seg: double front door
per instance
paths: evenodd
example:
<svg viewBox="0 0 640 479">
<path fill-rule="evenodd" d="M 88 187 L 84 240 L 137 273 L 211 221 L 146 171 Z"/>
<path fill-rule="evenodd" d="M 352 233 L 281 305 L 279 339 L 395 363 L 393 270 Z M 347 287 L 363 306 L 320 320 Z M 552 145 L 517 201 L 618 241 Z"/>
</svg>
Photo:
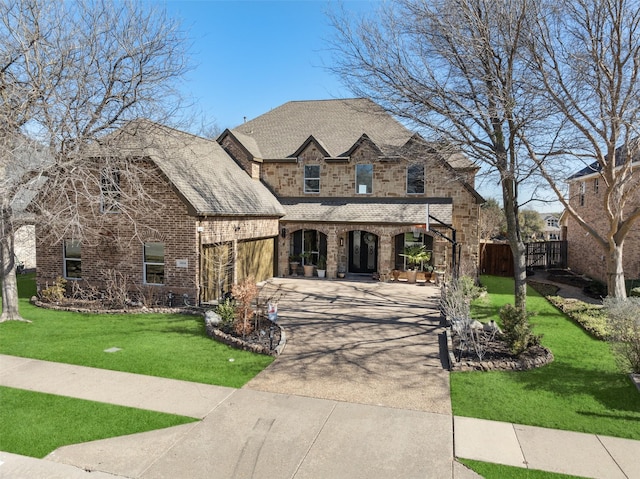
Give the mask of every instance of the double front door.
<svg viewBox="0 0 640 479">
<path fill-rule="evenodd" d="M 377 271 L 378 253 L 378 236 L 364 231 L 351 231 L 349 234 L 349 273 L 372 273 Z"/>
</svg>

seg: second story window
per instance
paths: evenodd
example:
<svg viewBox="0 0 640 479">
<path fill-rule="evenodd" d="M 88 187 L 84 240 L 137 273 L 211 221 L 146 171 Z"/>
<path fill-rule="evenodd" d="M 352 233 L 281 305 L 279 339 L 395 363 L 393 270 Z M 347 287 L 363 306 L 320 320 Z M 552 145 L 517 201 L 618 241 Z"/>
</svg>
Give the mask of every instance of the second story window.
<svg viewBox="0 0 640 479">
<path fill-rule="evenodd" d="M 579 205 L 584 207 L 585 203 L 585 193 L 586 189 L 584 180 L 579 185 Z"/>
<path fill-rule="evenodd" d="M 594 184 L 594 193 L 597 194 L 598 194 L 599 190 L 599 178 L 595 178 L 594 181 L 593 186 Z"/>
<path fill-rule="evenodd" d="M 103 169 L 101 176 L 101 211 L 104 213 L 119 213 L 120 189 L 120 171 L 112 167 L 108 167 Z"/>
<path fill-rule="evenodd" d="M 76 240 L 66 239 L 63 244 L 64 252 L 63 250 L 64 270 L 64 277 L 68 279 L 81 279 L 82 276 L 81 271 L 81 243 Z"/>
<path fill-rule="evenodd" d="M 304 165 L 304 193 L 320 193 L 320 165 Z"/>
<path fill-rule="evenodd" d="M 424 194 L 425 190 L 425 184 L 424 165 L 420 164 L 414 164 L 408 166 L 407 171 L 407 194 Z"/>
<path fill-rule="evenodd" d="M 356 194 L 372 194 L 373 172 L 373 164 L 360 164 L 356 166 Z"/>
</svg>

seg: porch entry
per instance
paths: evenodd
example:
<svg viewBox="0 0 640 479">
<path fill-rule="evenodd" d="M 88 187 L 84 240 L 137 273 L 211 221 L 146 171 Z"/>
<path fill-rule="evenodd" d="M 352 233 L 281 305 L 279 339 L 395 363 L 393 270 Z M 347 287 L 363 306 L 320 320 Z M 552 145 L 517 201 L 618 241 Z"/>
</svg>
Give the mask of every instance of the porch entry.
<svg viewBox="0 0 640 479">
<path fill-rule="evenodd" d="M 369 274 L 377 271 L 378 257 L 378 236 L 369 232 L 356 230 L 349 232 L 349 273 L 356 273 Z"/>
</svg>

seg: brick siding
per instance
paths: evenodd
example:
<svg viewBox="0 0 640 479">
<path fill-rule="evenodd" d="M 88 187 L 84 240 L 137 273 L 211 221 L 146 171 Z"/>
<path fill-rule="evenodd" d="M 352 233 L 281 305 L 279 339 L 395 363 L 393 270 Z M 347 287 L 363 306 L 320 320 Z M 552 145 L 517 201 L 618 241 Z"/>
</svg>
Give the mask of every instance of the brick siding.
<svg viewBox="0 0 640 479">
<path fill-rule="evenodd" d="M 568 214 L 567 225 L 568 267 L 575 271 L 606 283 L 606 261 L 607 251 Z M 594 178 L 589 178 L 584 181 L 584 197 L 581 199 L 580 185 L 583 181 L 578 180 L 570 182 L 569 193 L 570 203 L 588 224 L 592 225 L 601 235 L 605 235 L 609 227 L 609 222 L 603 213 L 604 205 L 605 186 L 601 178 L 596 191 Z M 635 279 L 640 278 L 640 224 L 637 220 L 624 241 L 623 258 L 623 266 L 626 279 Z M 628 210 L 638 206 L 637 201 L 640 201 L 640 190 L 636 196 L 636 203 L 627 205 Z M 636 169 L 634 174 L 636 178 L 640 177 L 640 171 Z"/>
</svg>

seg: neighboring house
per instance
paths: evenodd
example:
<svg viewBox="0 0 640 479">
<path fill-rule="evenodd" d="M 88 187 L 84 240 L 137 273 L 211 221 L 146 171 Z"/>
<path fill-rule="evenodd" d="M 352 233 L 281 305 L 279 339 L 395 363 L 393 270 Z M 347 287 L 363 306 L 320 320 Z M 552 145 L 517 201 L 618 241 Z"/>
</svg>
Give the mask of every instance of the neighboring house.
<svg viewBox="0 0 640 479">
<path fill-rule="evenodd" d="M 170 291 L 179 302 L 185 296 L 191 303 L 215 300 L 236 281 L 250 275 L 258 281 L 274 276 L 275 239 L 279 233 L 278 222 L 284 211 L 274 196 L 259 181 L 250 179 L 217 143 L 140 119 L 131 123 L 106 139 L 88 155 L 94 165 L 92 178 L 88 177 L 82 182 L 88 190 L 93 188 L 92 201 L 79 206 L 101 212 L 97 215 L 78 215 L 86 221 L 85 230 L 94 233 L 90 241 L 66 236 L 62 241 L 44 244 L 40 242 L 37 247 L 37 281 L 40 289 L 61 276 L 80 285 L 103 289 L 114 271 L 141 294 L 156 296 L 163 302 Z M 140 204 L 126 204 L 140 200 L 128 192 L 124 172 L 119 166 L 136 169 L 142 178 L 146 195 Z M 125 166 L 118 158 L 133 160 Z"/>
<path fill-rule="evenodd" d="M 545 215 L 541 215 L 543 219 L 544 225 L 542 232 L 543 240 L 546 241 L 557 241 L 562 239 L 562 229 L 561 229 L 558 216 L 551 214 L 547 214 Z"/>
<path fill-rule="evenodd" d="M 452 244 L 441 236 L 456 237 L 456 263 L 477 269 L 479 249 L 479 207 L 484 201 L 474 188 L 475 175 L 479 169 L 460 153 L 443 154 L 419 135 L 407 129 L 376 104 L 365 99 L 290 102 L 222 134 L 217 141 L 256 180 L 260 180 L 277 196 L 286 213 L 280 222 L 277 266 L 279 275 L 289 274 L 289 260 L 291 256 L 309 255 L 305 261 L 316 264 L 321 257 L 326 258 L 327 276 L 334 279 L 339 271 L 354 274 L 378 274 L 385 280 L 393 269 L 405 269 L 404 247 L 414 244 L 423 244 L 433 253 L 430 263 L 433 267 L 450 270 L 454 254 Z M 427 204 L 431 218 L 426 229 Z"/>
<path fill-rule="evenodd" d="M 610 226 L 604 214 L 604 194 L 605 188 L 599 165 L 595 163 L 577 172 L 568 179 L 570 203 L 585 221 L 606 237 L 606 232 Z M 571 215 L 565 212 L 562 217 L 562 223 L 566 228 L 566 235 L 568 250 L 568 267 L 575 271 L 606 283 L 606 252 L 575 220 Z M 637 220 L 624 241 L 623 258 L 623 267 L 626 279 L 635 279 L 640 278 L 640 224 Z M 635 188 L 635 199 L 626 205 L 627 210 L 638 207 L 640 203 L 640 157 L 634 157 L 632 162 L 633 174 L 627 186 L 631 191 Z M 627 159 L 618 151 L 617 165 Z"/>
</svg>

